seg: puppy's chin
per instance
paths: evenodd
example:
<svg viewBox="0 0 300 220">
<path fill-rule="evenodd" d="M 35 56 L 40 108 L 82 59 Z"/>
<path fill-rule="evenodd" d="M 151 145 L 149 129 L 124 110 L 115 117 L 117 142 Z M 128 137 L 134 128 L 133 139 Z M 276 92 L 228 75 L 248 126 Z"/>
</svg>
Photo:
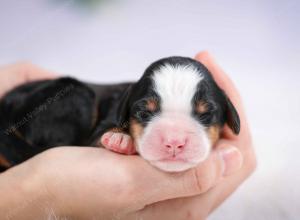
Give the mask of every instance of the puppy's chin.
<svg viewBox="0 0 300 220">
<path fill-rule="evenodd" d="M 149 161 L 151 165 L 152 165 L 160 169 L 161 170 L 168 172 L 181 172 L 187 170 L 196 166 L 198 164 L 196 163 L 187 162 L 181 161 Z"/>
<path fill-rule="evenodd" d="M 206 153 L 202 155 L 197 158 L 193 158 L 192 160 L 184 159 L 178 159 L 174 158 L 167 159 L 149 160 L 145 158 L 150 164 L 160 169 L 161 170 L 168 172 L 180 172 L 185 171 L 194 167 L 195 167 L 208 158 L 209 152 L 208 150 Z"/>
</svg>

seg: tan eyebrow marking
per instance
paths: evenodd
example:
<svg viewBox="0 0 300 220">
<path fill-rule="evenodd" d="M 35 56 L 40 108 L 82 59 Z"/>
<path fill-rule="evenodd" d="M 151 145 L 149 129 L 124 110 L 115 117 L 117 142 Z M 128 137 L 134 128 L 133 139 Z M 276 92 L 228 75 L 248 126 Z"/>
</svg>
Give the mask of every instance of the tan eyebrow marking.
<svg viewBox="0 0 300 220">
<path fill-rule="evenodd" d="M 208 111 L 208 107 L 207 103 L 201 100 L 202 101 L 197 102 L 196 107 L 196 111 L 199 113 L 204 113 Z"/>
<path fill-rule="evenodd" d="M 147 110 L 151 111 L 152 112 L 156 110 L 157 110 L 158 105 L 157 100 L 153 99 L 155 98 L 151 98 L 146 101 L 147 102 L 146 106 Z"/>
<path fill-rule="evenodd" d="M 6 159 L 3 155 L 0 154 L 0 165 L 1 165 L 7 168 L 11 166 L 11 165 Z"/>
</svg>

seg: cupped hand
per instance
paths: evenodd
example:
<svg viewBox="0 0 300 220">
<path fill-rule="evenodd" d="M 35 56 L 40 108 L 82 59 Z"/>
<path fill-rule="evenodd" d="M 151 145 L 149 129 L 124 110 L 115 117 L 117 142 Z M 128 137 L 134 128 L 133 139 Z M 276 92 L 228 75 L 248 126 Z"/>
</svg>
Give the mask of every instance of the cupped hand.
<svg viewBox="0 0 300 220">
<path fill-rule="evenodd" d="M 182 219 L 181 217 L 186 215 L 186 207 L 179 207 L 170 214 L 171 208 L 175 206 L 171 201 L 177 198 L 192 196 L 204 193 L 222 179 L 222 175 L 230 175 L 239 169 L 241 157 L 237 151 L 231 152 L 231 163 L 222 158 L 227 151 L 220 150 L 213 152 L 209 159 L 198 167 L 183 173 L 167 173 L 159 170 L 150 165 L 139 156 L 130 156 L 117 154 L 104 149 L 85 147 L 59 147 L 40 154 L 0 175 L 0 190 L 1 194 L 0 205 L 0 213 L 13 219 L 39 219 L 55 217 L 71 219 L 158 219 Z M 18 204 L 21 209 L 14 209 Z M 231 167 L 233 162 L 236 167 Z M 169 207 L 165 210 L 161 208 Z M 168 200 L 170 202 L 161 202 Z M 168 218 L 161 217 L 168 216 Z"/>
<path fill-rule="evenodd" d="M 182 173 L 166 173 L 156 169 L 138 156 L 128 156 L 116 154 L 103 149 L 84 147 L 61 147 L 49 150 L 15 167 L 0 175 L 0 190 L 2 197 L 0 201 L 0 212 L 12 219 L 39 219 L 51 217 L 67 217 L 71 219 L 175 219 L 204 219 L 248 177 L 253 172 L 255 165 L 255 157 L 253 151 L 250 134 L 239 96 L 232 83 L 207 53 L 201 53 L 196 58 L 205 64 L 212 73 L 219 84 L 225 91 L 235 105 L 241 117 L 241 132 L 240 136 L 234 136 L 229 129 L 225 128 L 223 136 L 207 160 L 195 168 Z M 17 202 L 20 208 L 12 209 Z"/>
</svg>

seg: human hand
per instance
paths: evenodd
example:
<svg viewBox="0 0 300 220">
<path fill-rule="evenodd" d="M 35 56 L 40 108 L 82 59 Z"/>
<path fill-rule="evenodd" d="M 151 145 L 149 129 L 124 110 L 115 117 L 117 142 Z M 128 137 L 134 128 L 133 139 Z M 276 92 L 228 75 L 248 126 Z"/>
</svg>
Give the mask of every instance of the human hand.
<svg viewBox="0 0 300 220">
<path fill-rule="evenodd" d="M 15 87 L 28 82 L 37 80 L 50 79 L 55 77 L 55 74 L 52 73 L 34 65 L 30 63 L 26 62 L 21 62 L 17 63 L 3 66 L 0 67 L 0 85 L 1 83 L 0 92 L 0 98 L 7 92 Z"/>
<path fill-rule="evenodd" d="M 162 201 L 177 198 L 196 195 L 205 192 L 219 180 L 224 175 L 229 175 L 235 172 L 239 167 L 234 168 L 219 155 L 224 151 L 214 151 L 209 159 L 197 168 L 183 173 L 176 173 L 172 174 L 163 172 L 155 168 L 138 156 L 124 156 L 102 149 L 85 147 L 61 147 L 46 151 L 0 175 L 0 213 L 9 219 L 41 219 L 53 217 L 65 217 L 72 219 L 133 219 L 137 218 L 150 219 L 155 219 L 161 214 L 165 214 L 164 210 L 158 209 L 159 205 L 150 205 Z M 240 163 L 240 154 L 233 153 L 231 157 L 231 163 Z M 186 211 L 179 209 L 174 211 L 173 217 Z"/>
<path fill-rule="evenodd" d="M 8 171 L 0 176 L 0 189 L 2 197 L 0 201 L 0 213 L 8 213 L 4 205 L 20 200 L 20 195 L 25 202 L 22 208 L 8 214 L 16 219 L 19 215 L 23 219 L 27 219 L 23 213 L 27 213 L 29 220 L 38 216 L 46 217 L 46 213 L 56 216 L 64 216 L 79 219 L 132 219 L 136 218 L 149 219 L 205 219 L 209 213 L 229 195 L 254 169 L 255 161 L 249 133 L 241 107 L 239 98 L 235 99 L 236 92 L 226 91 L 233 85 L 228 82 L 222 85 L 218 82 L 224 77 L 222 72 L 209 68 L 219 84 L 227 93 L 236 106 L 242 120 L 241 134 L 245 137 L 236 137 L 226 128 L 222 139 L 208 159 L 197 167 L 186 172 L 173 174 L 161 172 L 150 165 L 139 156 L 125 156 L 109 152 L 103 149 L 91 148 L 63 147 L 47 151 Z M 210 62 L 200 60 L 207 66 Z M 7 186 L 7 179 L 12 181 Z M 242 159 L 244 155 L 244 163 L 242 167 Z M 34 194 L 36 199 L 31 199 Z M 20 191 L 15 193 L 16 188 Z M 11 191 L 15 192 L 13 197 Z M 35 209 L 38 204 L 39 209 Z"/>
</svg>

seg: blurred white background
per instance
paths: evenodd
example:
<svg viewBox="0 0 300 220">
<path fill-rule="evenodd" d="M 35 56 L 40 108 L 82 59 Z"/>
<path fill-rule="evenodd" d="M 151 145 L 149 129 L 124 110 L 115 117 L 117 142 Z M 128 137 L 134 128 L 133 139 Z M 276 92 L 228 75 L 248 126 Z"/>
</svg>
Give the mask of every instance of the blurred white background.
<svg viewBox="0 0 300 220">
<path fill-rule="evenodd" d="M 267 219 L 278 220 L 300 220 L 300 143 L 300 73 L 300 0 L 264 0 L 242 1 L 234 0 L 222 1 L 180 0 L 176 1 L 168 0 L 157 1 L 145 0 L 108 0 L 104 1 L 64 0 L 0 0 L 0 65 L 21 60 L 28 60 L 49 69 L 65 74 L 69 74 L 85 80 L 96 82 L 112 82 L 138 79 L 148 64 L 162 57 L 173 55 L 194 56 L 197 52 L 205 49 L 210 51 L 235 82 L 242 93 L 251 125 L 259 163 L 256 173 L 244 184 L 208 219 L 213 220 L 263 220 Z"/>
</svg>

